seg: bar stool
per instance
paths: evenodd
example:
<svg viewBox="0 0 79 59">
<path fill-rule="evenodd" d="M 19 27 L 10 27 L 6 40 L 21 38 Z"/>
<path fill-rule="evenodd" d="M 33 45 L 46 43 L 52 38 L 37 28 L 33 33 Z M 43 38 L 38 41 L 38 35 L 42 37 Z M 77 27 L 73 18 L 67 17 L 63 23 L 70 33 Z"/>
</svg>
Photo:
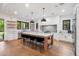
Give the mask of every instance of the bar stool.
<svg viewBox="0 0 79 59">
<path fill-rule="evenodd" d="M 26 38 L 22 37 L 23 41 L 24 46 L 25 44 L 25 42 Z"/>
<path fill-rule="evenodd" d="M 41 50 L 44 50 L 44 43 L 42 42 L 37 42 L 37 46 L 40 50 L 41 53 Z"/>
<path fill-rule="evenodd" d="M 27 46 L 30 40 L 24 37 L 22 37 L 23 39 L 23 44 L 26 45 L 27 43 Z"/>
<path fill-rule="evenodd" d="M 35 38 L 33 41 L 34 46 L 32 47 L 36 48 L 37 46 L 37 42 Z"/>
<path fill-rule="evenodd" d="M 31 35 L 30 40 L 30 46 L 33 47 L 34 47 L 34 45 L 35 37 L 32 37 Z"/>
<path fill-rule="evenodd" d="M 45 41 L 41 38 L 37 38 L 36 43 L 36 48 L 39 49 L 40 49 L 40 53 L 42 48 L 43 50 L 44 48 L 44 42 L 42 41 Z"/>
<path fill-rule="evenodd" d="M 26 41 L 27 46 L 30 46 L 30 38 L 27 38 Z"/>
</svg>

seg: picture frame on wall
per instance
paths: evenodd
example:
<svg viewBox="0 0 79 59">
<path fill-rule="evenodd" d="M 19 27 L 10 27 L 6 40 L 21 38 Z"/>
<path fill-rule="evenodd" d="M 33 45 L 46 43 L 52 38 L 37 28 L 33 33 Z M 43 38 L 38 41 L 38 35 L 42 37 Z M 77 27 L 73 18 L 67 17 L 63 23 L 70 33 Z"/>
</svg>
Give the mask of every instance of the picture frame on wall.
<svg viewBox="0 0 79 59">
<path fill-rule="evenodd" d="M 70 20 L 63 20 L 63 30 L 70 30 Z"/>
</svg>

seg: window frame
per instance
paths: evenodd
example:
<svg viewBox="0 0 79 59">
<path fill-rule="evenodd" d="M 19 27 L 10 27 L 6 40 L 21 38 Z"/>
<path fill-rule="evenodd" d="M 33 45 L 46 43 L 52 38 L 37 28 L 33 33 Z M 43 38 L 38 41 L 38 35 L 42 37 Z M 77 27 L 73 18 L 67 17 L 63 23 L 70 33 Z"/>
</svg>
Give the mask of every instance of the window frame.
<svg viewBox="0 0 79 59">
<path fill-rule="evenodd" d="M 20 30 L 21 30 L 21 21 L 18 21 L 17 22 L 17 29 Z M 20 26 L 19 28 L 18 26 L 18 22 L 19 22 Z"/>
</svg>

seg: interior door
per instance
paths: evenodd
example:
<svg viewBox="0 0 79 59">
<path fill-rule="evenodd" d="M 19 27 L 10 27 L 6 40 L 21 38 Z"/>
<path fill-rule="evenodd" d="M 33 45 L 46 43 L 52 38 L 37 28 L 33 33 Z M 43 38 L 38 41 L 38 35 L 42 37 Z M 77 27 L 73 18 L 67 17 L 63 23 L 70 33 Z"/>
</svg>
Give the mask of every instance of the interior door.
<svg viewBox="0 0 79 59">
<path fill-rule="evenodd" d="M 2 19 L 0 19 L 0 41 L 4 40 L 4 20 Z"/>
</svg>

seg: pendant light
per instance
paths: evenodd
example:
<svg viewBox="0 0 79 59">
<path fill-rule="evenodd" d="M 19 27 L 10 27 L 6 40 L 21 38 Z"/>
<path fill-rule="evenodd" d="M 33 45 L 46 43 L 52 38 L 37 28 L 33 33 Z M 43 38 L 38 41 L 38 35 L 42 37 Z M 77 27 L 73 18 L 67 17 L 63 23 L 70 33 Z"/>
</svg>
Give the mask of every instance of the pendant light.
<svg viewBox="0 0 79 59">
<path fill-rule="evenodd" d="M 43 8 L 43 17 L 41 21 L 42 22 L 46 22 L 46 18 L 45 20 L 44 15 L 45 8 Z"/>
<path fill-rule="evenodd" d="M 33 18 L 33 12 L 31 12 L 32 21 L 31 19 L 30 23 L 34 23 Z"/>
<path fill-rule="evenodd" d="M 34 21 L 30 21 L 30 23 L 34 23 Z"/>
</svg>

